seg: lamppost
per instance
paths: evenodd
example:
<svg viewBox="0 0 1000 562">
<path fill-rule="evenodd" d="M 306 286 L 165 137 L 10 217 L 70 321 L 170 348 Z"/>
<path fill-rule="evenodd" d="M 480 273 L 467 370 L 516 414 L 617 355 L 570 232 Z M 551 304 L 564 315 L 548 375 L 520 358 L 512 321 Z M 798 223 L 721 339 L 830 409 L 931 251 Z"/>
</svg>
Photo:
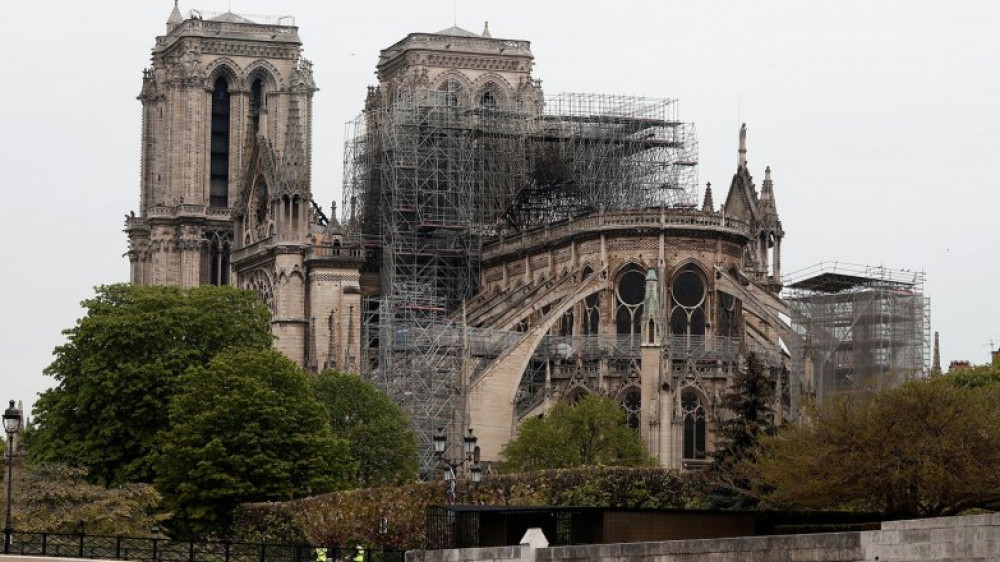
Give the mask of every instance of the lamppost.
<svg viewBox="0 0 1000 562">
<path fill-rule="evenodd" d="M 12 526 L 11 513 L 13 486 L 14 440 L 16 434 L 20 432 L 22 424 L 22 415 L 20 410 L 15 407 L 15 403 L 12 399 L 3 415 L 3 424 L 7 437 L 7 449 L 6 453 L 7 469 L 6 515 L 4 533 L 5 538 L 4 553 L 9 555 L 12 541 Z"/>
<path fill-rule="evenodd" d="M 455 495 L 456 481 L 458 476 L 457 469 L 464 468 L 466 463 L 470 464 L 467 475 L 475 487 L 480 483 L 482 475 L 482 469 L 479 463 L 479 448 L 476 444 L 478 439 L 473 433 L 473 429 L 469 428 L 468 433 L 463 439 L 463 457 L 459 460 L 454 460 L 444 456 L 447 449 L 447 436 L 443 427 L 439 427 L 433 438 L 436 456 L 438 460 L 438 466 L 442 470 L 449 503 L 455 503 Z"/>
</svg>

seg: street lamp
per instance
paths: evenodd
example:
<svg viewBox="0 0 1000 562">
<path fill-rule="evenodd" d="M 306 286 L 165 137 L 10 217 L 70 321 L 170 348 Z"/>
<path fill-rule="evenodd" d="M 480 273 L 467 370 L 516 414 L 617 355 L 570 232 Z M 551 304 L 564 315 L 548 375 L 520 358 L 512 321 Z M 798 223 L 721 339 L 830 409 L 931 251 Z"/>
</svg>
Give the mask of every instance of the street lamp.
<svg viewBox="0 0 1000 562">
<path fill-rule="evenodd" d="M 4 532 L 5 538 L 4 553 L 9 554 L 12 541 L 12 534 L 11 513 L 13 486 L 14 442 L 15 435 L 21 431 L 22 421 L 22 415 L 20 410 L 15 407 L 15 402 L 11 400 L 8 407 L 3 414 L 3 423 L 4 429 L 7 435 L 7 446 L 6 457 L 8 472 L 7 470 L 7 477 L 6 515 Z"/>
<path fill-rule="evenodd" d="M 439 427 L 433 438 L 435 455 L 438 460 L 438 465 L 443 473 L 443 478 L 450 503 L 455 503 L 455 492 L 457 477 L 457 469 L 464 467 L 466 463 L 471 463 L 467 475 L 474 485 L 478 485 L 482 477 L 482 469 L 479 463 L 479 448 L 477 444 L 478 439 L 475 435 L 472 428 L 468 428 L 468 434 L 463 437 L 463 457 L 459 460 L 452 460 L 444 455 L 447 448 L 447 437 L 444 427 Z"/>
</svg>

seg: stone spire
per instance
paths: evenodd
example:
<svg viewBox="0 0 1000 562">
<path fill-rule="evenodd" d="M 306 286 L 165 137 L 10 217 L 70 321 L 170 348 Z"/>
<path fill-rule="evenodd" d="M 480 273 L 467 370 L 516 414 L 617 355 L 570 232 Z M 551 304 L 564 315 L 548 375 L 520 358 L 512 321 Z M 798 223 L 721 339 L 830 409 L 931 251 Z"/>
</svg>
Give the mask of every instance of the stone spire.
<svg viewBox="0 0 1000 562">
<path fill-rule="evenodd" d="M 760 201 L 760 207 L 762 215 L 765 219 L 769 216 L 777 217 L 776 205 L 773 190 L 773 182 L 771 178 L 771 169 L 768 165 L 765 169 L 765 177 L 762 185 Z"/>
<path fill-rule="evenodd" d="M 707 213 L 714 212 L 714 203 L 713 199 L 711 186 L 711 182 L 706 183 L 706 188 L 702 211 Z"/>
<path fill-rule="evenodd" d="M 933 354 L 931 373 L 933 375 L 937 375 L 942 373 L 940 359 L 940 355 L 939 332 L 935 331 L 934 335 Z"/>
<path fill-rule="evenodd" d="M 308 157 L 303 139 L 304 135 L 300 114 L 299 101 L 294 94 L 290 99 L 287 120 L 284 148 L 282 155 L 285 189 L 289 192 L 305 195 L 309 194 L 309 174 Z"/>
<path fill-rule="evenodd" d="M 174 6 L 172 11 L 167 21 L 167 33 L 169 33 L 183 22 L 183 18 L 179 9 L 178 0 L 174 0 Z"/>
<path fill-rule="evenodd" d="M 484 29 L 482 33 L 482 37 L 487 38 L 492 38 L 492 36 L 489 30 L 488 23 L 488 21 L 484 21 Z"/>
<path fill-rule="evenodd" d="M 738 168 L 745 168 L 747 164 L 746 157 L 747 148 L 746 147 L 746 124 L 744 123 L 740 127 L 739 138 L 738 161 Z"/>
</svg>

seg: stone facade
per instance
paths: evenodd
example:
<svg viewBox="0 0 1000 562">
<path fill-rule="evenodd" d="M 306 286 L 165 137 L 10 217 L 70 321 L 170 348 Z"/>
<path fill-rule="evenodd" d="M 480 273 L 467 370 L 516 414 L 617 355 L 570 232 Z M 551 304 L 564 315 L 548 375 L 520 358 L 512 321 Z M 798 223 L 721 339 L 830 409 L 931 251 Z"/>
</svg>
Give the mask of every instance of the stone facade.
<svg viewBox="0 0 1000 562">
<path fill-rule="evenodd" d="M 779 417 L 789 412 L 793 389 L 785 374 L 777 342 L 785 327 L 779 315 L 788 312 L 778 296 L 777 253 L 771 251 L 775 265 L 763 265 L 755 259 L 764 254 L 760 227 L 777 216 L 762 219 L 751 210 L 760 202 L 742 161 L 722 211 L 712 210 L 710 201 L 701 209 L 660 209 L 599 213 L 499 242 L 486 248 L 479 296 L 469 301 L 466 311 L 469 327 L 520 331 L 527 335 L 475 377 L 469 387 L 468 423 L 481 437 L 483 458 L 494 461 L 521 419 L 543 414 L 560 400 L 571 400 L 592 392 L 618 400 L 652 453 L 667 467 L 697 467 L 707 462 L 714 442 L 714 427 L 725 415 L 720 400 L 747 351 L 755 351 L 774 371 L 779 384 L 774 410 Z M 764 185 L 772 190 L 769 172 Z M 772 230 L 780 242 L 780 228 Z"/>
<path fill-rule="evenodd" d="M 284 20 L 264 24 L 230 13 L 207 18 L 195 11 L 185 20 L 176 5 L 167 23 L 167 34 L 156 39 L 151 68 L 143 72 L 142 166 L 139 213 L 126 217 L 132 283 L 148 285 L 234 285 L 256 291 L 270 308 L 276 347 L 298 363 L 314 369 L 329 367 L 357 371 L 360 352 L 360 323 L 354 319 L 361 307 L 359 267 L 364 258 L 359 244 L 352 244 L 333 214 L 329 219 L 312 200 L 310 178 L 313 82 L 311 64 L 302 57 L 297 27 Z"/>
</svg>

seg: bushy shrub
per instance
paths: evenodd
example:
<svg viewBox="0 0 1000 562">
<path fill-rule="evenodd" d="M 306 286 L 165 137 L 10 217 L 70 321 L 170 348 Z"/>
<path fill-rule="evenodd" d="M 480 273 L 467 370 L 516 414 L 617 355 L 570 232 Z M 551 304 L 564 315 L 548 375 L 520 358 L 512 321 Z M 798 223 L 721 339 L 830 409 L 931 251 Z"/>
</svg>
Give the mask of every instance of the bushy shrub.
<svg viewBox="0 0 1000 562">
<path fill-rule="evenodd" d="M 238 509 L 235 528 L 238 537 L 244 540 L 286 542 L 291 537 L 302 537 L 306 542 L 319 546 L 359 544 L 398 548 L 421 548 L 425 543 L 426 507 L 447 503 L 444 485 L 440 480 L 393 487 L 337 492 L 288 502 L 245 504 Z M 476 490 L 464 484 L 457 489 L 456 503 L 495 506 L 582 506 L 628 508 L 702 508 L 705 486 L 701 475 L 654 468 L 631 468 L 619 467 L 554 470 L 487 475 Z M 386 517 L 386 532 L 381 535 L 379 521 Z"/>
</svg>

